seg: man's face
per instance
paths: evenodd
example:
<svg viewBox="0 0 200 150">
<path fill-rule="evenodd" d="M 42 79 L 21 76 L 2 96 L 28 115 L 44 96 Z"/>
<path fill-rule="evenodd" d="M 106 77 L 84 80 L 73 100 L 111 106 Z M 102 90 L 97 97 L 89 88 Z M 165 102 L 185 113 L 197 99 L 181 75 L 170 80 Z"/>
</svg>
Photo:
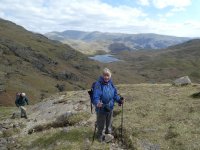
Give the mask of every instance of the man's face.
<svg viewBox="0 0 200 150">
<path fill-rule="evenodd" d="M 104 73 L 103 76 L 105 82 L 108 82 L 110 79 L 110 75 L 108 73 Z"/>
</svg>

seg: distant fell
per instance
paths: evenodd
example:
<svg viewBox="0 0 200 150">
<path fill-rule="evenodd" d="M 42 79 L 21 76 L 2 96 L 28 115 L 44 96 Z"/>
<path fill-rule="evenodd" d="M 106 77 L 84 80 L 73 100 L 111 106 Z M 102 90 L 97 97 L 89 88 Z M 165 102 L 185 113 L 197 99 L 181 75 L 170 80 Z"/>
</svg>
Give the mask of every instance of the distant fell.
<svg viewBox="0 0 200 150">
<path fill-rule="evenodd" d="M 67 31 L 59 32 L 50 32 L 45 34 L 48 38 L 66 43 L 78 50 L 84 53 L 88 53 L 86 47 L 93 50 L 93 52 L 101 51 L 112 52 L 117 52 L 127 50 L 131 51 L 132 50 L 137 50 L 146 49 L 150 50 L 155 49 L 161 49 L 166 48 L 173 45 L 179 44 L 186 41 L 190 39 L 191 38 L 183 37 L 179 37 L 149 33 L 143 34 L 133 34 L 117 33 L 97 32 L 99 31 L 90 32 L 71 30 L 65 30 Z M 96 47 L 92 46 L 94 45 L 99 45 Z"/>
</svg>

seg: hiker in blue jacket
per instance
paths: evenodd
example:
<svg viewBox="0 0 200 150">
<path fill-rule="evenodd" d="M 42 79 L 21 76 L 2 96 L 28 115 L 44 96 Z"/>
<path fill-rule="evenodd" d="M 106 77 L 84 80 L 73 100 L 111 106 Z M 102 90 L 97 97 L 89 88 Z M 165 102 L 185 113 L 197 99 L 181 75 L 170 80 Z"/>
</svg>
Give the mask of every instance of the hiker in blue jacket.
<svg viewBox="0 0 200 150">
<path fill-rule="evenodd" d="M 112 131 L 112 124 L 113 112 L 114 104 L 116 101 L 119 105 L 123 104 L 123 98 L 118 95 L 117 90 L 113 84 L 111 77 L 111 71 L 107 68 L 106 67 L 103 71 L 103 74 L 95 84 L 94 87 L 93 96 L 93 100 L 92 102 L 95 107 L 96 107 L 97 119 L 97 129 L 98 129 L 97 133 L 97 137 L 100 142 L 101 142 L 104 140 L 107 142 L 111 141 L 114 137 L 111 135 Z M 105 128 L 105 134 L 103 134 L 104 126 Z M 107 141 L 106 138 L 106 137 L 108 137 Z"/>
</svg>

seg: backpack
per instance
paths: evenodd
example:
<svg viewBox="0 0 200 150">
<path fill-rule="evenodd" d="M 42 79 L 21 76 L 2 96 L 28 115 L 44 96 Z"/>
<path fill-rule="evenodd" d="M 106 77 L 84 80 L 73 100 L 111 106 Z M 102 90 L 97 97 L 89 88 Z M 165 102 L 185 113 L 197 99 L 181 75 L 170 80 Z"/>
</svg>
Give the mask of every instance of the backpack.
<svg viewBox="0 0 200 150">
<path fill-rule="evenodd" d="M 91 109 L 91 113 L 93 113 L 93 104 L 92 106 L 93 96 L 94 87 L 96 83 L 97 82 L 99 81 L 95 81 L 94 83 L 93 81 L 91 88 L 88 92 L 88 93 L 90 97 L 90 103 Z"/>
</svg>

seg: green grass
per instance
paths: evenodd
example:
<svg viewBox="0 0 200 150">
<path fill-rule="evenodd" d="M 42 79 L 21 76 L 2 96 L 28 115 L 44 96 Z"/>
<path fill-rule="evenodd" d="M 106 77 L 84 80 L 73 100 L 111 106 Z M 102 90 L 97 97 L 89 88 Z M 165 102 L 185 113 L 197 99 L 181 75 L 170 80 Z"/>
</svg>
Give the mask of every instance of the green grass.
<svg viewBox="0 0 200 150">
<path fill-rule="evenodd" d="M 141 149 L 141 143 L 144 141 L 148 141 L 149 143 L 159 145 L 161 149 L 168 149 L 172 150 L 183 149 L 200 149 L 200 129 L 199 125 L 200 121 L 199 117 L 200 115 L 200 99 L 193 99 L 190 95 L 200 90 L 200 86 L 174 87 L 170 85 L 152 85 L 144 84 L 140 85 L 120 86 L 120 90 L 122 94 L 126 99 L 126 103 L 124 105 L 124 129 L 125 133 L 124 138 L 126 145 L 130 147 L 130 148 Z M 114 125 L 116 128 L 120 128 L 121 115 L 117 115 L 114 121 Z"/>
<path fill-rule="evenodd" d="M 2 107 L 1 105 L 0 110 L 0 122 L 6 119 L 12 118 L 11 117 L 14 112 L 16 112 L 17 108 L 13 107 Z M 2 131 L 2 135 L 1 133 L 0 137 L 8 137 L 18 134 L 20 131 L 20 129 L 16 128 L 12 128 Z M 23 125 L 21 124 L 20 124 L 21 126 Z"/>
<path fill-rule="evenodd" d="M 177 87 L 168 84 L 137 84 L 135 85 L 118 85 L 119 93 L 125 98 L 124 111 L 124 118 L 123 139 L 124 143 L 128 149 L 135 149 L 140 150 L 144 149 L 144 145 L 157 146 L 165 150 L 200 150 L 200 126 L 199 128 L 200 121 L 200 98 L 193 98 L 191 95 L 200 91 L 200 84 Z M 90 149 L 110 149 L 110 144 L 101 144 L 96 141 L 91 145 L 94 127 L 93 124 L 87 125 L 86 126 L 81 124 L 82 121 L 87 121 L 90 116 L 88 113 L 81 112 L 66 118 L 60 117 L 61 120 L 68 123 L 67 131 L 63 131 L 63 126 L 52 126 L 45 130 L 21 137 L 18 138 L 23 148 L 28 149 Z M 113 125 L 114 129 L 114 134 L 117 140 L 120 140 L 121 116 L 121 107 L 115 106 Z M 78 94 L 74 94 L 70 99 L 77 98 Z M 70 94 L 66 96 L 70 97 Z M 0 112 L 5 112 L 5 110 Z"/>
<path fill-rule="evenodd" d="M 35 149 L 33 148 L 40 149 L 59 149 L 57 150 L 64 149 L 62 150 L 67 149 L 71 150 L 78 149 L 76 150 L 89 149 L 93 149 L 98 150 L 102 149 L 109 150 L 109 145 L 107 144 L 100 144 L 100 143 L 95 141 L 93 145 L 92 146 L 92 141 L 93 129 L 89 127 L 81 127 L 77 128 L 70 128 L 68 132 L 64 132 L 59 130 L 50 131 L 38 133 L 38 135 L 34 135 L 34 134 L 28 137 L 24 137 L 23 140 L 25 140 L 25 138 L 30 141 L 28 146 L 28 143 L 24 143 L 24 146 L 22 147 L 26 147 L 28 149 Z"/>
<path fill-rule="evenodd" d="M 88 132 L 86 129 L 74 129 L 66 133 L 62 132 L 58 132 L 46 138 L 42 137 L 43 138 L 39 138 L 32 143 L 34 145 L 36 144 L 40 146 L 41 147 L 46 147 L 53 143 L 57 141 L 65 141 L 65 140 L 71 143 L 75 142 L 80 143 L 81 143 L 84 137 L 83 131 L 86 131 L 85 134 Z"/>
<path fill-rule="evenodd" d="M 8 118 L 11 118 L 12 114 L 18 109 L 14 107 L 4 107 L 0 106 L 0 121 Z"/>
</svg>

